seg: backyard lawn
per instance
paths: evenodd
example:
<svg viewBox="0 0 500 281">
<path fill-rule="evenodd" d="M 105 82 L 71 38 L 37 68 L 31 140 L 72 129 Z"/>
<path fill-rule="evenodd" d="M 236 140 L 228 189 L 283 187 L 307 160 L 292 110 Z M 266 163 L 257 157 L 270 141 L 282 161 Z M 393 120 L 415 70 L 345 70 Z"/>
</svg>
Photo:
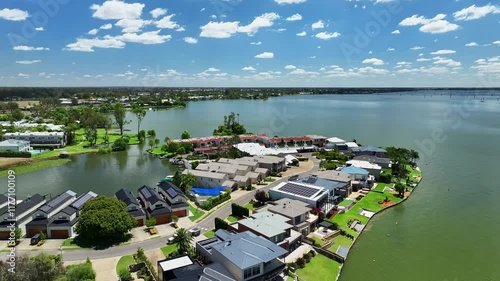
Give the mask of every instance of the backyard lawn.
<svg viewBox="0 0 500 281">
<path fill-rule="evenodd" d="M 336 280 L 339 273 L 341 264 L 324 256 L 320 254 L 316 254 L 315 258 L 312 258 L 310 262 L 305 265 L 305 267 L 297 270 L 296 273 L 299 276 L 300 280 L 310 281 L 325 280 Z"/>
<path fill-rule="evenodd" d="M 339 202 L 339 206 L 347 207 L 348 206 L 355 202 L 356 201 L 350 200 L 346 200 L 348 199 L 344 200 L 340 203 Z"/>
<path fill-rule="evenodd" d="M 320 247 L 326 244 L 328 242 L 326 241 L 325 241 L 318 237 L 314 235 L 312 235 L 309 237 L 315 241 L 315 243 L 314 244 Z"/>
<path fill-rule="evenodd" d="M 391 183 L 392 184 L 382 183 L 377 183 L 376 187 L 373 189 L 374 191 L 383 192 L 386 187 L 391 187 L 391 188 L 395 185 Z"/>
<path fill-rule="evenodd" d="M 263 206 L 263 204 L 259 202 L 254 201 L 252 200 L 251 202 L 243 206 L 246 208 L 250 210 L 251 211 L 252 211 L 256 208 Z"/>
<path fill-rule="evenodd" d="M 233 223 L 239 220 L 237 219 L 239 218 L 232 216 L 230 216 L 226 219 L 230 222 Z"/>
<path fill-rule="evenodd" d="M 118 262 L 116 266 L 116 272 L 119 273 L 122 268 L 123 270 L 123 268 L 128 270 L 128 266 L 136 263 L 132 255 L 128 255 L 126 256 L 122 256 Z"/>
<path fill-rule="evenodd" d="M 208 238 L 212 238 L 215 237 L 215 232 L 214 230 L 210 230 L 210 231 L 205 232 L 203 235 Z"/>
<path fill-rule="evenodd" d="M 189 217 L 189 219 L 192 221 L 194 221 L 201 217 L 205 212 L 192 206 L 193 205 L 189 204 L 189 210 L 194 215 Z"/>
<path fill-rule="evenodd" d="M 354 241 L 342 235 L 339 235 L 337 236 L 331 240 L 330 241 L 334 244 L 328 250 L 335 253 L 339 247 L 340 246 L 344 246 L 351 247 Z"/>
<path fill-rule="evenodd" d="M 165 256 L 166 257 L 170 256 L 168 255 L 176 251 L 177 249 L 177 244 L 173 243 L 175 244 L 171 244 L 161 248 L 161 250 Z"/>
</svg>

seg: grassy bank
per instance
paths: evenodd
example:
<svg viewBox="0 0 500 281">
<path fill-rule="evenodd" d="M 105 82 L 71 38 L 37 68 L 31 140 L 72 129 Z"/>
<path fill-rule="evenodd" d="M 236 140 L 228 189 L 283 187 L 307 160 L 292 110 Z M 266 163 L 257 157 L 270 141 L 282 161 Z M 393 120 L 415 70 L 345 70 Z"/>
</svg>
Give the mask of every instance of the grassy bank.
<svg viewBox="0 0 500 281">
<path fill-rule="evenodd" d="M 47 160 L 49 159 L 41 161 L 36 161 L 19 165 L 12 166 L 8 168 L 3 168 L 0 172 L 0 178 L 9 176 L 8 175 L 8 170 L 14 170 L 16 174 L 17 175 L 34 172 L 37 171 L 54 167 L 62 165 L 67 163 L 72 160 L 68 159 L 53 159 Z"/>
</svg>

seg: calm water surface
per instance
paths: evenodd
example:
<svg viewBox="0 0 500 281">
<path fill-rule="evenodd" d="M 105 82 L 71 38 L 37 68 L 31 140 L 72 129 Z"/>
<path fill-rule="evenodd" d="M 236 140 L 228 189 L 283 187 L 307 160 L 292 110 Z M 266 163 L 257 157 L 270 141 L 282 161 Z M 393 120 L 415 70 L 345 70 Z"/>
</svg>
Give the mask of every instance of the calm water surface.
<svg viewBox="0 0 500 281">
<path fill-rule="evenodd" d="M 186 109 L 162 111 L 149 111 L 142 125 L 143 129 L 155 129 L 161 141 L 166 136 L 178 139 L 184 129 L 196 137 L 210 135 L 226 114 L 232 111 L 240 113 L 240 120 L 250 132 L 284 136 L 289 135 L 318 134 L 341 137 L 347 140 L 355 139 L 364 145 L 389 146 L 400 146 L 419 150 L 421 155 L 420 165 L 425 179 L 408 201 L 377 216 L 370 224 L 352 250 L 343 271 L 340 281 L 439 281 L 500 280 L 500 218 L 500 186 L 496 176 L 500 174 L 499 156 L 500 132 L 500 101 L 495 97 L 486 97 L 485 103 L 455 92 L 453 97 L 420 93 L 416 95 L 291 96 L 270 99 L 266 101 L 211 101 L 191 103 Z M 85 155 L 72 157 L 70 164 L 18 177 L 18 193 L 21 197 L 35 192 L 56 194 L 69 188 L 80 193 L 90 190 L 109 195 L 123 187 L 135 190 L 143 184 L 153 185 L 162 177 L 173 172 L 173 166 L 143 154 L 147 147 L 135 146 L 127 152 L 109 155 Z M 129 129 L 136 131 L 135 118 L 131 115 Z"/>
</svg>

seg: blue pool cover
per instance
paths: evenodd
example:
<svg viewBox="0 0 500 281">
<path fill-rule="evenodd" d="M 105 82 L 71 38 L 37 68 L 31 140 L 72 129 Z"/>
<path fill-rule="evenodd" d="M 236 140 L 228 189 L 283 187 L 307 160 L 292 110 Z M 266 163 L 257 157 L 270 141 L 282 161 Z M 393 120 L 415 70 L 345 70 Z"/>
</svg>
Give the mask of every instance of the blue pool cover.
<svg viewBox="0 0 500 281">
<path fill-rule="evenodd" d="M 220 192 L 226 189 L 226 186 L 222 186 L 220 187 L 210 188 L 206 188 L 192 187 L 191 190 L 195 193 L 201 196 L 217 196 L 221 193 Z"/>
</svg>

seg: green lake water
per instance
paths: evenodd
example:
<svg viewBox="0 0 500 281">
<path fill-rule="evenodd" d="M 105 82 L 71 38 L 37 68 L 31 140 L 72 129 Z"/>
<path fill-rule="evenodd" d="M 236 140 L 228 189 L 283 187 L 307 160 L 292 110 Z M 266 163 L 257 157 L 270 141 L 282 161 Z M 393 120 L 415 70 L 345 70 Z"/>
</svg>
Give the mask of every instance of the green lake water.
<svg viewBox="0 0 500 281">
<path fill-rule="evenodd" d="M 500 172 L 499 158 L 500 130 L 500 102 L 497 97 L 485 96 L 485 103 L 458 91 L 451 97 L 446 93 L 419 92 L 418 94 L 364 95 L 351 95 L 293 96 L 273 98 L 266 101 L 256 100 L 215 101 L 193 102 L 187 108 L 163 111 L 149 111 L 142 125 L 143 129 L 155 129 L 161 141 L 166 136 L 179 138 L 183 130 L 188 130 L 192 136 L 207 136 L 222 122 L 223 116 L 233 111 L 239 113 L 240 122 L 251 132 L 282 136 L 312 134 L 339 137 L 348 140 L 356 139 L 360 144 L 380 146 L 398 146 L 419 150 L 422 158 L 419 162 L 424 179 L 413 195 L 405 203 L 384 212 L 373 219 L 351 251 L 341 276 L 340 281 L 455 281 L 500 280 L 500 218 L 500 185 L 496 177 Z M 133 146 L 126 152 L 107 155 L 87 155 L 73 156 L 71 162 L 65 165 L 29 174 L 20 175 L 17 179 L 18 196 L 22 198 L 35 192 L 54 195 L 68 189 L 81 193 L 92 190 L 100 194 L 112 195 L 116 190 L 124 187 L 135 191 L 143 184 L 153 185 L 161 178 L 175 170 L 170 164 L 144 154 L 146 146 Z M 127 127 L 135 133 L 137 127 L 134 116 L 130 115 L 132 123 Z"/>
</svg>

